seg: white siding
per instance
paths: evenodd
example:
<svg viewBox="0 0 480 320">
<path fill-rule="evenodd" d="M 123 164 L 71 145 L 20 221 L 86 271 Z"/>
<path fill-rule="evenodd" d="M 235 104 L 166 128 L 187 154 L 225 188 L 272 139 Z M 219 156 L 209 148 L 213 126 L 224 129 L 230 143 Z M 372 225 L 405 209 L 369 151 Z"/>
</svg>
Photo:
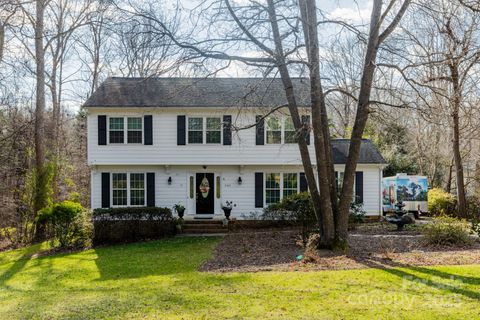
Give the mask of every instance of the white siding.
<svg viewBox="0 0 480 320">
<path fill-rule="evenodd" d="M 156 205 L 170 208 L 176 203 L 180 202 L 187 207 L 186 215 L 195 213 L 195 199 L 189 199 L 189 184 L 188 180 L 190 175 L 195 176 L 195 172 L 212 172 L 221 177 L 221 199 L 215 198 L 215 213 L 222 216 L 221 204 L 232 200 L 236 205 L 232 212 L 233 216 L 240 218 L 244 217 L 249 218 L 254 213 L 261 214 L 261 209 L 255 208 L 254 201 L 255 197 L 254 178 L 254 172 L 300 172 L 304 170 L 300 167 L 288 165 L 278 166 L 246 166 L 242 168 L 238 166 L 208 166 L 205 171 L 200 164 L 196 166 L 173 166 L 169 167 L 161 166 L 95 166 L 92 171 L 92 191 L 91 198 L 92 208 L 97 208 L 101 206 L 101 172 L 155 172 L 155 181 Z M 359 165 L 357 171 L 364 171 L 364 207 L 369 216 L 380 215 L 380 169 L 376 166 Z M 343 171 L 343 166 L 336 165 L 336 170 Z M 242 177 L 242 185 L 237 184 L 238 177 Z M 172 177 L 172 184 L 168 185 L 168 177 Z"/>
<path fill-rule="evenodd" d="M 93 165 L 114 165 L 131 164 L 154 165 L 160 164 L 165 165 L 194 165 L 198 164 L 213 165 L 241 164 L 245 165 L 260 164 L 266 165 L 275 164 L 302 164 L 297 144 L 273 145 L 255 145 L 255 127 L 233 133 L 231 146 L 217 145 L 193 145 L 177 146 L 177 115 L 198 116 L 215 116 L 220 117 L 224 114 L 231 114 L 235 127 L 255 124 L 255 115 L 262 113 L 253 111 L 242 113 L 241 117 L 236 115 L 234 110 L 222 112 L 217 109 L 193 109 L 188 110 L 171 108 L 165 109 L 146 109 L 139 108 L 123 110 L 113 109 L 90 109 L 88 116 L 88 164 Z M 142 116 L 146 114 L 153 114 L 153 145 L 134 145 L 128 144 L 98 145 L 98 115 L 119 116 Z M 313 142 L 310 147 L 313 156 Z"/>
</svg>

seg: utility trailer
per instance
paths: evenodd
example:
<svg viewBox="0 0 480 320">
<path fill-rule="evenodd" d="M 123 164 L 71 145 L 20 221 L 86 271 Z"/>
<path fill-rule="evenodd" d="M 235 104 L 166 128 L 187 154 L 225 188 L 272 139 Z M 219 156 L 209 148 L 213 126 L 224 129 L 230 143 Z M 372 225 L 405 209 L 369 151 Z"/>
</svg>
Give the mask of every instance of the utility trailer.
<svg viewBox="0 0 480 320">
<path fill-rule="evenodd" d="M 405 205 L 404 210 L 415 213 L 417 219 L 419 214 L 428 212 L 428 184 L 427 177 L 416 175 L 409 175 L 400 173 L 395 176 L 389 177 L 384 177 L 382 180 L 382 188 L 383 214 L 394 211 L 395 209 L 395 205 L 398 201 L 402 201 Z"/>
</svg>

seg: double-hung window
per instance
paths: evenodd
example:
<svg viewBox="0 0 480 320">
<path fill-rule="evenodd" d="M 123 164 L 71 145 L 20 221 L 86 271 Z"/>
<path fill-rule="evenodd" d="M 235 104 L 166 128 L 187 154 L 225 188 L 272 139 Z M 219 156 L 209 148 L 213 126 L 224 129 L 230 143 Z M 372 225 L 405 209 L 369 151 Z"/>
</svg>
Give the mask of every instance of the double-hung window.
<svg viewBox="0 0 480 320">
<path fill-rule="evenodd" d="M 284 143 L 296 143 L 297 141 L 297 135 L 293 122 L 292 118 L 289 116 L 287 117 L 285 117 L 284 124 Z"/>
<path fill-rule="evenodd" d="M 123 144 L 124 142 L 124 118 L 122 117 L 110 117 L 109 120 L 109 143 L 112 144 L 120 143 Z"/>
<path fill-rule="evenodd" d="M 279 202 L 285 197 L 298 193 L 299 188 L 298 177 L 298 173 L 266 173 L 265 178 L 265 199 L 266 205 L 274 204 Z"/>
<path fill-rule="evenodd" d="M 188 144 L 220 144 L 222 135 L 222 123 L 221 118 L 215 117 L 188 117 Z"/>
<path fill-rule="evenodd" d="M 297 143 L 297 132 L 290 116 L 271 116 L 266 119 L 266 144 L 286 144 Z"/>
<path fill-rule="evenodd" d="M 282 141 L 282 129 L 281 122 L 280 118 L 276 117 L 268 117 L 266 123 L 266 140 L 267 144 L 280 144 Z"/>
<path fill-rule="evenodd" d="M 112 173 L 112 202 L 113 206 L 145 206 L 145 173 Z"/>
<path fill-rule="evenodd" d="M 221 119 L 219 118 L 206 118 L 206 142 L 209 143 L 217 144 L 221 143 L 221 132 L 222 126 Z"/>
<path fill-rule="evenodd" d="M 268 205 L 272 204 L 277 203 L 280 201 L 281 197 L 281 177 L 280 173 L 267 173 L 266 175 L 265 186 L 265 194 L 266 204 Z"/>
<path fill-rule="evenodd" d="M 203 118 L 199 117 L 189 117 L 188 120 L 188 143 L 191 144 L 202 144 L 203 142 Z"/>
<path fill-rule="evenodd" d="M 142 117 L 109 117 L 109 144 L 123 144 L 126 142 L 129 144 L 143 144 L 143 128 Z"/>
<path fill-rule="evenodd" d="M 115 206 L 126 206 L 128 202 L 127 178 L 127 174 L 125 173 L 113 173 L 112 176 L 112 204 Z"/>
<path fill-rule="evenodd" d="M 141 206 L 145 205 L 145 174 L 143 173 L 131 173 L 130 176 L 130 205 L 135 206 Z"/>
<path fill-rule="evenodd" d="M 131 117 L 127 118 L 127 142 L 130 143 L 137 143 L 141 144 L 142 142 L 142 137 L 143 133 L 142 126 L 142 118 L 140 117 Z"/>
</svg>

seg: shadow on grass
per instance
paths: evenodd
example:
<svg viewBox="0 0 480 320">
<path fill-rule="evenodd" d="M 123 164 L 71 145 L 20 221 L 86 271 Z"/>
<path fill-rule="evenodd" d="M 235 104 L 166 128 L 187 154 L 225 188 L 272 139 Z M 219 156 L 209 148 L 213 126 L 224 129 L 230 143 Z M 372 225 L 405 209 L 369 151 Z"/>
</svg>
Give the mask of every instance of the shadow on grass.
<svg viewBox="0 0 480 320">
<path fill-rule="evenodd" d="M 400 278 L 404 281 L 417 285 L 425 285 L 440 290 L 456 294 L 459 294 L 471 299 L 480 300 L 480 292 L 465 288 L 465 284 L 470 285 L 480 285 L 480 277 L 476 277 L 464 276 L 439 270 L 417 266 L 413 266 L 383 259 L 370 258 L 359 260 L 359 262 L 371 268 L 375 268 Z M 434 281 L 431 277 L 436 277 L 448 280 L 451 282 L 449 283 Z"/>
<path fill-rule="evenodd" d="M 7 270 L 0 274 L 0 286 L 4 286 L 6 282 L 12 278 L 24 268 L 27 263 L 31 260 L 32 256 L 42 251 L 43 243 L 39 243 L 34 245 L 27 247 L 15 250 L 4 252 L 3 256 L 0 259 L 0 265 L 5 264 L 13 263 Z"/>
<path fill-rule="evenodd" d="M 132 278 L 138 278 L 155 275 L 167 275 L 196 272 L 202 263 L 208 259 L 211 255 L 214 247 L 218 242 L 219 238 L 193 237 L 185 238 L 174 238 L 155 241 L 103 247 L 95 249 L 96 258 L 95 262 L 100 274 L 99 281 L 110 280 L 116 280 Z"/>
</svg>

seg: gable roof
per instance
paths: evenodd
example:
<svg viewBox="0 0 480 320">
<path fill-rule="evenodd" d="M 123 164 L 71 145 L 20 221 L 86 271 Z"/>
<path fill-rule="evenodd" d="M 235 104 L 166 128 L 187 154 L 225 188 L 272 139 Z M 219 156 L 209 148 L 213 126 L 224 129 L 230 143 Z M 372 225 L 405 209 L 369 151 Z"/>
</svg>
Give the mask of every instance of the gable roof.
<svg viewBox="0 0 480 320">
<path fill-rule="evenodd" d="M 287 103 L 286 96 L 281 79 L 277 78 L 162 78 L 158 77 L 146 78 L 123 78 L 113 77 L 104 81 L 85 103 L 84 107 L 276 107 Z M 309 80 L 304 78 L 292 78 L 298 106 L 309 106 Z"/>
<path fill-rule="evenodd" d="M 362 141 L 358 163 L 361 164 L 385 164 L 387 163 L 377 148 L 371 140 L 366 139 L 362 139 Z M 346 164 L 348 156 L 350 143 L 350 139 L 333 139 L 332 142 L 333 156 L 335 164 Z"/>
</svg>

